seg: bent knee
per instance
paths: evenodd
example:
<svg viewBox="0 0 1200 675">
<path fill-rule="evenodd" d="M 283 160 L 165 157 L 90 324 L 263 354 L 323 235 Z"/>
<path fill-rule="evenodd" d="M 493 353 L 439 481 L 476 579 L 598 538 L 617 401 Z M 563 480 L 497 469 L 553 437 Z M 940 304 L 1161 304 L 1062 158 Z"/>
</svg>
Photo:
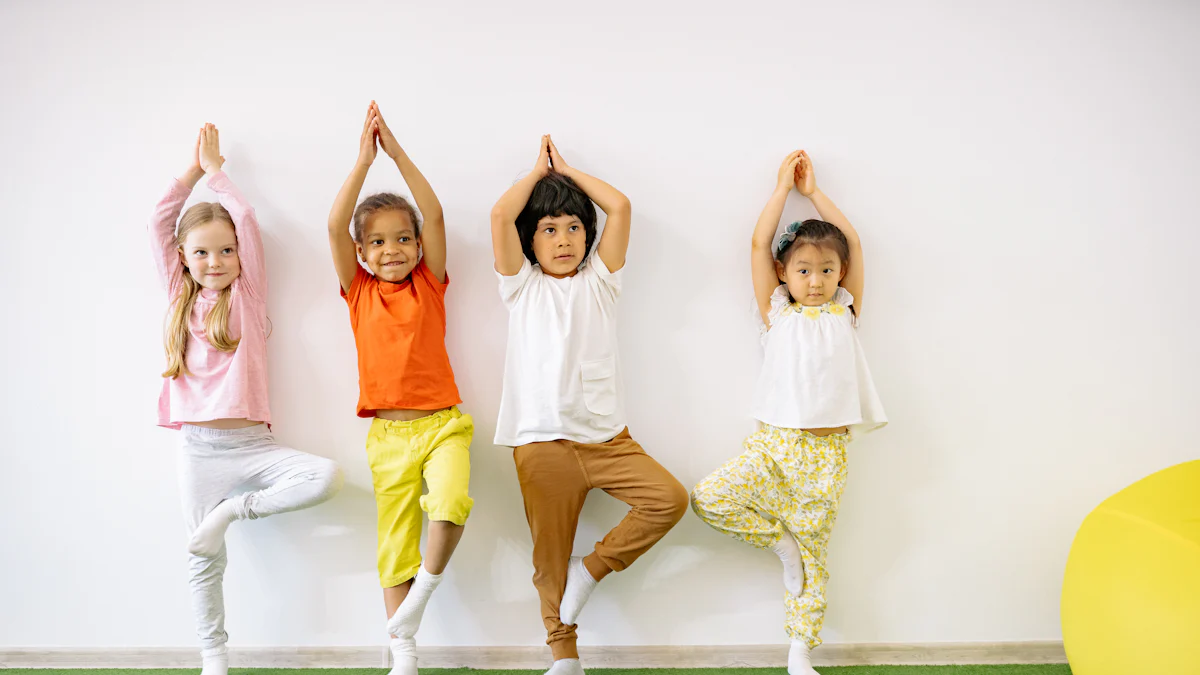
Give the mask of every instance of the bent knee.
<svg viewBox="0 0 1200 675">
<path fill-rule="evenodd" d="M 473 500 L 469 495 L 465 486 L 460 487 L 456 486 L 432 491 L 420 498 L 421 508 L 427 513 L 430 520 L 447 521 L 459 526 L 464 525 L 473 507 Z"/>
<path fill-rule="evenodd" d="M 322 493 L 328 498 L 333 496 L 341 490 L 344 484 L 344 473 L 339 465 L 332 460 L 326 459 L 318 473 L 318 480 L 322 487 Z"/>
<path fill-rule="evenodd" d="M 663 512 L 670 519 L 672 523 L 676 523 L 682 518 L 688 507 L 689 501 L 689 495 L 685 487 L 676 480 L 675 480 L 664 486 L 663 498 Z"/>
</svg>

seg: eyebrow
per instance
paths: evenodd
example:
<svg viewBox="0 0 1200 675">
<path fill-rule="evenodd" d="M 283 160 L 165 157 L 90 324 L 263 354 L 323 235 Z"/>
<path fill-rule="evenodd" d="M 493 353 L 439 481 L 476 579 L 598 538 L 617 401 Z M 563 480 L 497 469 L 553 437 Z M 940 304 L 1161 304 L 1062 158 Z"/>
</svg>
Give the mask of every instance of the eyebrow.
<svg viewBox="0 0 1200 675">
<path fill-rule="evenodd" d="M 384 238 L 386 235 L 386 233 L 378 232 L 370 232 L 365 235 L 365 239 Z M 415 232 L 410 229 L 405 229 L 395 233 L 400 236 L 406 235 L 411 236 L 415 236 Z"/>
<path fill-rule="evenodd" d="M 835 261 L 831 259 L 816 263 L 802 260 L 798 261 L 800 264 L 812 266 L 819 265 L 832 265 Z"/>
</svg>

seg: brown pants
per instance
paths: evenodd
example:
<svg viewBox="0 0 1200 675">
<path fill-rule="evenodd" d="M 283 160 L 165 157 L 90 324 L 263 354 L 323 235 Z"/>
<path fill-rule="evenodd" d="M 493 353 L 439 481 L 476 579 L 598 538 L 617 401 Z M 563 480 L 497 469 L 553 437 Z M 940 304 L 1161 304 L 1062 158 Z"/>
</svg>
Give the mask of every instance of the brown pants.
<svg viewBox="0 0 1200 675">
<path fill-rule="evenodd" d="M 688 505 L 688 491 L 633 440 L 626 429 L 607 443 L 587 444 L 564 440 L 532 443 L 514 448 L 514 459 L 533 542 L 534 584 L 540 596 L 542 613 L 554 659 L 578 658 L 575 625 L 564 625 L 559 618 L 559 607 L 565 588 L 568 568 L 579 516 L 589 490 L 597 487 L 632 507 L 623 520 L 607 534 L 584 561 L 593 574 L 624 570 L 658 541 L 681 519 Z"/>
</svg>

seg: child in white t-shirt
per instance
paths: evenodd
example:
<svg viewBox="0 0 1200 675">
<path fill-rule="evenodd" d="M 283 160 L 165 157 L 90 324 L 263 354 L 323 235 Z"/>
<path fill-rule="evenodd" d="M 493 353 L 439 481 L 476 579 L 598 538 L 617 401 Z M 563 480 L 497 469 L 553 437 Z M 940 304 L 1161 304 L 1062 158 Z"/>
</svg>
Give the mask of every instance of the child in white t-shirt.
<svg viewBox="0 0 1200 675">
<path fill-rule="evenodd" d="M 512 447 L 533 544 L 534 581 L 555 662 L 548 675 L 582 675 L 577 651 L 575 620 L 597 583 L 611 572 L 626 569 L 680 520 L 688 504 L 686 489 L 631 438 L 626 425 L 616 333 L 616 309 L 629 237 L 630 202 L 611 185 L 567 165 L 548 136 L 543 136 L 535 169 L 509 189 L 494 206 L 491 217 L 495 264 L 501 296 L 510 313 L 504 381 L 495 443 Z M 589 490 L 599 488 L 632 507 L 624 519 L 584 558 L 571 557 L 578 518 Z M 596 214 L 593 199 L 608 216 L 595 252 Z"/>
<path fill-rule="evenodd" d="M 745 451 L 696 485 L 692 498 L 693 510 L 712 527 L 756 547 L 773 550 L 784 563 L 786 630 L 791 640 L 788 675 L 815 675 L 808 652 L 818 645 L 826 602 L 826 548 L 846 479 L 846 446 L 852 430 L 865 432 L 887 424 L 855 330 L 862 313 L 863 259 L 858 234 L 838 208 L 816 186 L 810 159 L 803 150 L 788 155 L 779 171 L 776 189 L 760 216 L 752 239 L 752 272 L 756 298 L 763 325 L 764 360 L 752 408 L 762 428 L 744 441 Z M 771 242 L 792 185 L 815 206 L 822 219 L 789 224 L 772 253 Z"/>
</svg>

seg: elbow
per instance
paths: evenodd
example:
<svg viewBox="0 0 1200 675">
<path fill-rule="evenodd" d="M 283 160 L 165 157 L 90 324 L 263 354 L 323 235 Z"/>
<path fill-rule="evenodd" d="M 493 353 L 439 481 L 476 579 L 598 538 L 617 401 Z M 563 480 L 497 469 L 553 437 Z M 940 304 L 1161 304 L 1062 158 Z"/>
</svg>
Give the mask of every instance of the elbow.
<svg viewBox="0 0 1200 675">
<path fill-rule="evenodd" d="M 612 213 L 608 214 L 610 216 L 616 216 L 631 217 L 631 203 L 629 199 L 623 195 L 621 195 L 619 200 L 612 206 Z"/>
<path fill-rule="evenodd" d="M 340 220 L 336 220 L 330 219 L 327 224 L 328 232 L 331 236 L 338 236 L 343 235 L 348 236 L 352 236 L 349 229 L 350 223 Z"/>
<path fill-rule="evenodd" d="M 494 230 L 504 228 L 510 224 L 509 219 L 505 210 L 499 203 L 492 208 L 490 215 L 490 221 Z"/>
</svg>

